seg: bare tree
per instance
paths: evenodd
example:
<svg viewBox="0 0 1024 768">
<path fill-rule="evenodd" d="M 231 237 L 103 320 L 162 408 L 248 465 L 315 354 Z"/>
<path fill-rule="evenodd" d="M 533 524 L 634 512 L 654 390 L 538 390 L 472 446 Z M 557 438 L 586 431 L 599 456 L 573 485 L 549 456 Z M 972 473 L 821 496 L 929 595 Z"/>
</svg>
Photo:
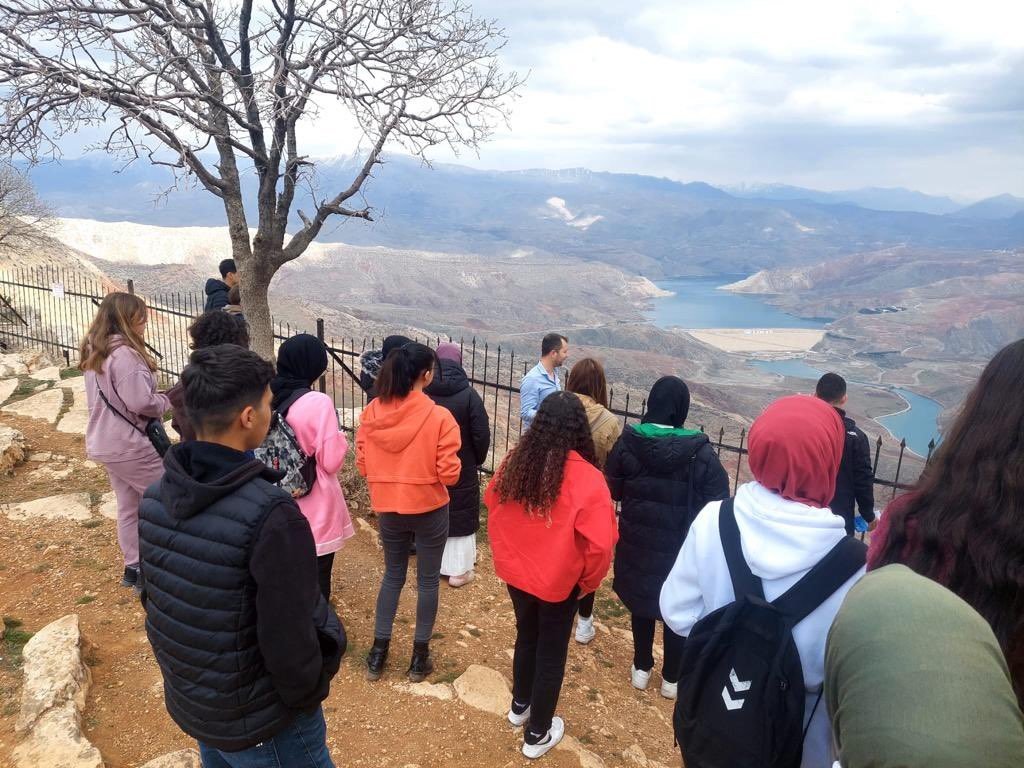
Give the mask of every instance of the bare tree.
<svg viewBox="0 0 1024 768">
<path fill-rule="evenodd" d="M 493 21 L 477 18 L 461 0 L 0 0 L 0 90 L 4 96 L 0 149 L 36 162 L 59 154 L 60 139 L 84 126 L 108 126 L 112 129 L 100 148 L 168 167 L 222 199 L 234 256 L 239 266 L 247 317 L 253 326 L 254 348 L 269 357 L 274 349 L 267 289 L 279 267 L 301 255 L 332 216 L 372 220 L 372 209 L 362 202 L 361 189 L 390 143 L 419 155 L 437 145 L 474 148 L 489 136 L 494 119 L 502 118 L 520 79 L 499 69 L 496 57 L 506 38 Z M 287 231 L 298 187 L 311 176 L 313 161 L 300 151 L 299 131 L 326 101 L 341 101 L 359 125 L 363 138 L 359 163 L 346 187 L 321 194 L 310 185 L 310 209 L 295 211 L 302 224 Z M 253 236 L 240 176 L 251 168 L 257 179 Z"/>
<path fill-rule="evenodd" d="M 29 180 L 10 165 L 0 163 L 0 251 L 14 251 L 46 240 L 45 225 L 52 217 L 52 212 L 49 206 L 40 200 Z"/>
</svg>

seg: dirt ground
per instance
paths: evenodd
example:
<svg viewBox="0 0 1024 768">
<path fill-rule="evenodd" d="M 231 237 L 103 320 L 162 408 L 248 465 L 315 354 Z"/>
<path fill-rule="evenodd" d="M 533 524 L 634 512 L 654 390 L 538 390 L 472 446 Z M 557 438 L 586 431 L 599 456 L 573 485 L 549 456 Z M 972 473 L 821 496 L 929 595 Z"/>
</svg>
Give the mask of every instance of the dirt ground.
<svg viewBox="0 0 1024 768">
<path fill-rule="evenodd" d="M 97 516 L 83 523 L 13 522 L 0 513 L 0 610 L 10 629 L 0 647 L 0 764 L 7 764 L 18 738 L 14 733 L 22 681 L 17 654 L 26 635 L 69 613 L 79 613 L 93 679 L 83 720 L 84 733 L 99 748 L 109 768 L 134 768 L 161 754 L 194 745 L 169 719 L 163 704 L 161 678 L 144 631 L 144 612 L 132 592 L 119 586 L 122 565 L 113 521 Z M 371 643 L 375 599 L 383 566 L 374 531 L 357 522 L 358 533 L 338 555 L 334 568 L 334 602 L 351 638 L 348 654 L 324 704 L 331 752 L 337 766 L 428 767 L 524 766 L 530 763 L 518 753 L 521 735 L 504 720 L 455 701 L 444 702 L 399 691 L 411 651 L 415 604 L 413 568 L 399 609 L 390 661 L 383 680 L 369 684 L 363 675 L 365 653 Z M 637 744 L 651 761 L 679 766 L 671 729 L 672 703 L 659 697 L 657 674 L 647 692 L 636 691 L 628 684 L 632 653 L 627 614 L 609 590 L 610 579 L 599 592 L 595 614 L 602 627 L 589 647 L 572 643 L 559 711 L 568 731 L 609 766 L 635 765 L 622 753 Z M 487 542 L 482 538 L 477 582 L 456 591 L 443 584 L 433 647 L 437 669 L 430 682 L 451 682 L 473 662 L 497 669 L 510 681 L 514 627 L 512 607 L 503 585 L 495 578 Z M 83 438 L 61 434 L 45 423 L 3 415 L 0 422 L 24 431 L 32 450 L 71 458 L 19 465 L 13 478 L 0 478 L 0 505 L 62 493 L 89 491 L 95 500 L 109 489 L 103 469 L 85 466 Z M 574 768 L 582 763 L 574 753 L 555 750 L 540 762 L 552 768 Z M 354 518 L 368 514 L 364 498 L 353 489 Z"/>
</svg>

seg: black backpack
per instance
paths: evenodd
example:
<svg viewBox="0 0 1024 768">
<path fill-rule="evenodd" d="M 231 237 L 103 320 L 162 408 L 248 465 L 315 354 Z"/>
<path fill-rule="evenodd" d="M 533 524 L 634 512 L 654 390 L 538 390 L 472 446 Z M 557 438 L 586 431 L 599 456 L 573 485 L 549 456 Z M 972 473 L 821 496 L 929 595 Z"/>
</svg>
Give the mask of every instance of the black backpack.
<svg viewBox="0 0 1024 768">
<path fill-rule="evenodd" d="M 740 536 L 733 510 L 733 498 L 721 503 L 719 531 L 737 600 L 710 613 L 695 624 L 684 645 L 681 675 L 674 715 L 674 728 L 687 768 L 800 768 L 804 742 L 805 689 L 800 658 L 792 634 L 793 627 L 814 611 L 866 563 L 866 545 L 850 537 L 844 537 L 826 556 L 785 593 L 771 602 L 766 602 L 761 581 L 753 575 L 742 554 Z"/>
</svg>

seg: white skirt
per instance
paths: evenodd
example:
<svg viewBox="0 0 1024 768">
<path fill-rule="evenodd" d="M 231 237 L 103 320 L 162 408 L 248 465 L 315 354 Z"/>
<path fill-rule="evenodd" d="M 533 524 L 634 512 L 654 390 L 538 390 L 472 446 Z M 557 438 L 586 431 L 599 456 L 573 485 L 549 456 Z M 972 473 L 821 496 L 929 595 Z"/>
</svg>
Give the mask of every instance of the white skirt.
<svg viewBox="0 0 1024 768">
<path fill-rule="evenodd" d="M 440 573 L 445 576 L 453 576 L 460 575 L 474 569 L 477 554 L 476 535 L 472 534 L 465 536 L 448 538 L 443 553 L 440 569 Z"/>
</svg>

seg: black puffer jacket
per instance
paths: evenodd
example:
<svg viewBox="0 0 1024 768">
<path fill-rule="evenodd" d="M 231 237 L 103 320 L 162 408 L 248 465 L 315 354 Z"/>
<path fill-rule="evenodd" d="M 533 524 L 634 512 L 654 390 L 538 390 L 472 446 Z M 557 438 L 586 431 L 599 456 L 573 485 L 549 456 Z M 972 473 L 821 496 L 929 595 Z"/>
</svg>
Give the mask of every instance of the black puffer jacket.
<svg viewBox="0 0 1024 768">
<path fill-rule="evenodd" d="M 462 366 L 452 360 L 440 360 L 441 376 L 436 376 L 425 392 L 435 403 L 444 407 L 451 412 L 459 426 L 461 435 L 461 447 L 458 453 L 462 468 L 459 480 L 456 485 L 449 487 L 450 500 L 449 515 L 449 537 L 459 537 L 475 534 L 479 527 L 479 510 L 480 500 L 478 467 L 484 463 L 490 444 L 490 425 L 482 398 L 471 385 Z"/>
<path fill-rule="evenodd" d="M 205 304 L 204 311 L 210 311 L 223 308 L 228 305 L 229 286 L 223 281 L 215 278 L 209 278 L 205 286 L 205 293 L 207 297 Z"/>
<path fill-rule="evenodd" d="M 315 547 L 310 527 L 292 499 L 272 483 L 281 477 L 263 464 L 227 447 L 201 442 L 174 446 L 165 457 L 165 477 L 147 490 L 140 511 L 139 536 L 147 633 L 163 676 L 166 707 L 172 718 L 187 735 L 223 751 L 238 751 L 272 738 L 300 712 L 313 711 L 327 695 L 345 649 L 344 631 L 332 608 L 324 601 L 318 586 Z"/>
<path fill-rule="evenodd" d="M 729 494 L 728 477 L 705 434 L 646 437 L 631 427 L 626 429 L 609 456 L 605 471 L 613 498 L 622 502 L 619 524 L 619 539 L 616 547 L 613 589 L 632 614 L 648 618 L 660 618 L 659 600 L 661 588 L 673 565 L 694 517 L 708 502 L 727 498 Z"/>
</svg>

